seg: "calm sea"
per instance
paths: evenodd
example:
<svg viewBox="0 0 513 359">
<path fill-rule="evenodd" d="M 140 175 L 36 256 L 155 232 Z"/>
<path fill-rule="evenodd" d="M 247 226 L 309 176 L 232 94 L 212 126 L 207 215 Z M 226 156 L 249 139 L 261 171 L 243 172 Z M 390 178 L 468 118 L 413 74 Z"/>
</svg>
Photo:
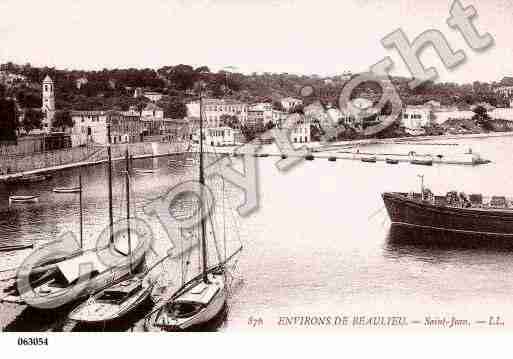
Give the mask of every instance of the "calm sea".
<svg viewBox="0 0 513 359">
<path fill-rule="evenodd" d="M 422 244 L 424 234 L 414 231 L 392 230 L 380 196 L 383 191 L 419 191 L 419 175 L 424 175 L 424 182 L 434 193 L 445 193 L 451 190 L 513 197 L 513 138 L 501 138 L 435 141 L 453 145 L 380 145 L 364 147 L 366 152 L 409 152 L 443 154 L 464 153 L 469 147 L 494 163 L 476 167 L 451 165 L 415 166 L 404 163 L 393 165 L 344 160 L 329 163 L 326 159 L 302 162 L 287 172 L 279 172 L 275 166 L 277 158 L 258 158 L 259 209 L 245 218 L 232 218 L 227 228 L 236 232 L 245 247 L 234 270 L 228 314 L 220 330 L 263 330 L 280 328 L 280 318 L 298 316 L 404 316 L 409 321 L 425 321 L 426 317 L 453 317 L 468 320 L 472 328 L 487 327 L 477 322 L 499 314 L 508 326 L 513 327 L 513 252 L 502 248 L 462 248 L 450 245 L 438 247 Z M 49 182 L 27 186 L 0 185 L 0 245 L 24 243 L 45 243 L 68 231 L 78 232 L 78 195 L 53 194 L 54 186 L 70 186 L 77 183 L 78 169 L 57 172 Z M 153 175 L 135 177 L 132 184 L 135 211 L 142 214 L 144 205 L 168 191 L 172 185 L 191 178 L 197 163 L 183 155 L 178 157 L 136 161 L 136 166 L 149 168 L 156 166 L 161 170 Z M 84 229 L 86 246 L 94 244 L 95 234 L 107 224 L 107 194 L 104 165 L 82 170 L 84 186 Z M 40 314 L 26 307 L 4 304 L 0 306 L 0 329 L 5 330 L 61 330 L 65 313 Z M 116 163 L 114 187 L 115 216 L 123 216 L 123 193 L 122 163 Z M 38 204 L 8 206 L 9 194 L 37 194 L 41 197 Z M 15 267 L 28 253 L 0 253 L 0 270 Z M 139 323 L 146 307 L 142 312 L 107 330 L 128 330 Z M 242 193 L 232 188 L 226 191 L 231 208 L 242 204 Z M 404 238 L 417 238 L 417 244 L 408 243 Z M 163 238 L 161 229 L 155 229 L 158 239 Z M 249 325 L 250 320 L 259 322 L 255 329 Z M 286 329 L 298 329 L 302 326 L 290 326 Z M 316 330 L 334 327 L 316 326 Z M 423 326 L 410 324 L 411 329 Z"/>
</svg>

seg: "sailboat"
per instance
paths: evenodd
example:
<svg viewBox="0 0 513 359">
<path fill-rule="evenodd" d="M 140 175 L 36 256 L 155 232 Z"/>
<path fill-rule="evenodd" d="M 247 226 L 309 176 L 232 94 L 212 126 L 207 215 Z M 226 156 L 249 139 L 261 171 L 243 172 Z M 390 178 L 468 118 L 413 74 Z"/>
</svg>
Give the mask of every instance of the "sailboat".
<svg viewBox="0 0 513 359">
<path fill-rule="evenodd" d="M 204 214 L 204 199 L 201 195 L 199 207 L 199 211 L 201 222 L 199 244 L 199 273 L 180 287 L 171 297 L 146 317 L 144 327 L 145 331 L 183 331 L 201 327 L 219 315 L 225 308 L 228 295 L 226 263 L 232 259 L 243 247 L 238 248 L 229 258 L 225 258 L 218 263 L 209 266 L 208 257 L 206 222 Z M 201 185 L 205 185 L 203 150 L 203 119 L 202 98 L 200 94 L 200 122 L 199 181 Z"/>
<path fill-rule="evenodd" d="M 130 265 L 130 272 L 124 280 L 116 283 L 109 287 L 103 289 L 93 295 L 86 301 L 80 304 L 69 313 L 68 318 L 73 321 L 85 323 L 103 323 L 117 319 L 129 313 L 147 300 L 153 288 L 152 286 L 143 286 L 144 273 L 137 274 Z M 130 190 L 129 157 L 127 148 L 126 157 L 126 169 L 125 173 L 126 185 L 126 219 L 130 228 Z M 131 255 L 131 234 L 128 230 L 128 243 L 129 255 Z"/>
<path fill-rule="evenodd" d="M 83 250 L 82 190 L 80 193 L 80 250 L 67 254 L 57 256 L 39 264 L 29 275 L 29 286 L 23 287 L 12 285 L 4 297 L 0 298 L 0 302 L 5 302 L 21 304 L 30 304 L 42 308 L 53 309 L 75 301 L 109 287 L 132 276 L 133 270 L 143 264 L 145 255 L 132 259 L 132 242 L 128 234 L 128 251 L 124 249 L 125 245 L 123 240 L 115 241 L 112 202 L 112 162 L 111 147 L 108 146 L 108 173 L 109 209 L 108 244 L 93 249 Z M 139 242 L 134 252 L 146 247 L 143 238 L 138 238 Z M 108 126 L 108 136 L 110 140 L 110 126 Z M 130 226 L 128 226 L 128 233 L 130 232 Z M 50 307 L 47 303 L 52 303 Z"/>
</svg>

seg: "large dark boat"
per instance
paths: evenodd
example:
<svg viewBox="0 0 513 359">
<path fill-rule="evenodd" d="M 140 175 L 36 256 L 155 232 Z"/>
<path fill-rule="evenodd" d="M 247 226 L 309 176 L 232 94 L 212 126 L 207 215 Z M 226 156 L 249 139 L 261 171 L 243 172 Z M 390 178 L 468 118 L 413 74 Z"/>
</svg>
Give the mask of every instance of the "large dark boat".
<svg viewBox="0 0 513 359">
<path fill-rule="evenodd" d="M 480 193 L 467 196 L 462 193 L 450 192 L 445 196 L 435 196 L 427 189 L 421 193 L 384 192 L 382 196 L 387 211 L 393 224 L 436 230 L 473 234 L 500 236 L 513 236 L 513 208 L 512 203 L 502 196 L 495 196 L 485 201 Z"/>
</svg>

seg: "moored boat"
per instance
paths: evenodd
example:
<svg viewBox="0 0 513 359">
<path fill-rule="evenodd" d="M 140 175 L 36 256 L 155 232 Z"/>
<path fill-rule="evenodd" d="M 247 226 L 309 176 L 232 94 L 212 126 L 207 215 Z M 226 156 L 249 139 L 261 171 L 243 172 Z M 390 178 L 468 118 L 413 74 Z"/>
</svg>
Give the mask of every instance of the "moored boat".
<svg viewBox="0 0 513 359">
<path fill-rule="evenodd" d="M 7 252 L 21 250 L 29 249 L 33 248 L 33 244 L 24 244 L 20 245 L 15 245 L 1 246 L 0 248 L 0 252 Z"/>
<path fill-rule="evenodd" d="M 422 194 L 416 193 L 386 192 L 381 195 L 392 223 L 402 225 L 437 230 L 457 232 L 469 234 L 492 235 L 513 237 L 513 208 L 510 201 L 501 196 L 493 196 L 488 202 L 484 201 L 482 196 L 478 194 L 468 196 L 454 192 L 450 192 L 445 196 L 433 196 L 430 192 Z"/>
<path fill-rule="evenodd" d="M 80 187 L 57 187 L 53 189 L 54 194 L 55 193 L 65 194 L 72 193 L 78 193 L 82 190 L 81 189 Z"/>
<path fill-rule="evenodd" d="M 385 162 L 388 164 L 398 164 L 399 162 L 400 161 L 396 159 L 386 158 Z"/>
<path fill-rule="evenodd" d="M 143 287 L 142 282 L 142 277 L 134 277 L 118 283 L 110 287 L 99 292 L 83 303 L 74 308 L 68 316 L 68 318 L 77 322 L 92 323 L 102 323 L 120 318 L 138 307 L 148 299 L 153 287 L 151 286 Z"/>
<path fill-rule="evenodd" d="M 219 269 L 208 273 L 208 282 L 205 282 L 203 276 L 196 278 L 187 285 L 170 301 L 165 304 L 160 308 L 149 315 L 145 321 L 145 329 L 148 331 L 180 331 L 193 329 L 207 323 L 219 314 L 225 306 L 227 297 L 227 293 L 225 273 L 223 269 Z"/>
<path fill-rule="evenodd" d="M 376 163 L 377 161 L 377 160 L 376 156 L 372 156 L 370 157 L 362 157 L 361 160 L 362 162 L 371 163 Z"/>
<path fill-rule="evenodd" d="M 12 184 L 16 184 L 33 183 L 42 182 L 50 179 L 53 177 L 49 174 L 31 174 L 29 175 L 24 175 L 16 177 L 12 177 L 6 180 L 7 183 Z"/>
<path fill-rule="evenodd" d="M 158 169 L 151 169 L 135 168 L 134 171 L 137 174 L 145 175 L 157 173 Z"/>
<path fill-rule="evenodd" d="M 191 251 L 188 258 L 181 266 L 182 281 L 183 285 L 168 299 L 164 300 L 163 304 L 153 311 L 145 318 L 144 327 L 146 331 L 177 331 L 188 330 L 205 325 L 220 314 L 226 306 L 228 291 L 226 280 L 227 269 L 226 264 L 242 250 L 242 245 L 227 258 L 228 253 L 225 246 L 225 259 L 219 250 L 215 235 L 210 236 L 215 245 L 207 246 L 207 239 L 206 216 L 203 215 L 203 206 L 199 206 L 200 224 L 198 229 L 200 233 L 198 243 L 199 255 L 193 257 L 198 259 L 199 264 L 193 278 L 188 281 L 184 278 L 189 278 L 189 273 L 187 265 L 192 257 Z M 200 91 L 200 113 L 199 134 L 200 140 L 199 163 L 199 183 L 204 186 L 205 182 L 203 158 L 203 113 L 202 109 L 203 103 Z M 217 252 L 216 259 L 209 257 L 208 248 Z M 200 203 L 203 203 L 202 193 L 200 195 Z M 216 262 L 209 265 L 212 260 Z"/>
<path fill-rule="evenodd" d="M 39 196 L 33 195 L 12 195 L 14 196 L 9 196 L 9 203 L 31 203 L 38 202 L 39 198 Z"/>
<path fill-rule="evenodd" d="M 421 160 L 417 159 L 412 159 L 414 160 L 410 160 L 410 164 L 417 165 L 432 166 L 433 164 L 433 160 L 431 159 L 425 159 Z"/>
</svg>

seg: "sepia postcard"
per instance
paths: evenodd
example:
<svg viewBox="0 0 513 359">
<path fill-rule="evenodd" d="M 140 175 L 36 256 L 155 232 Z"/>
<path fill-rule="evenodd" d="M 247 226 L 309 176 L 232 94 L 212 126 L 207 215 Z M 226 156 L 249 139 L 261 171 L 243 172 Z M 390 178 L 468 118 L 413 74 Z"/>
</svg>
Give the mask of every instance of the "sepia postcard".
<svg viewBox="0 0 513 359">
<path fill-rule="evenodd" d="M 55 337 L 49 332 L 130 333 L 154 332 L 164 342 L 176 332 L 313 333 L 505 333 L 513 329 L 513 185 L 513 45 L 511 39 L 513 4 L 510 0 L 265 0 L 29 1 L 1 0 L 0 15 L 0 331 L 13 337 L 17 347 L 45 347 Z"/>
</svg>

